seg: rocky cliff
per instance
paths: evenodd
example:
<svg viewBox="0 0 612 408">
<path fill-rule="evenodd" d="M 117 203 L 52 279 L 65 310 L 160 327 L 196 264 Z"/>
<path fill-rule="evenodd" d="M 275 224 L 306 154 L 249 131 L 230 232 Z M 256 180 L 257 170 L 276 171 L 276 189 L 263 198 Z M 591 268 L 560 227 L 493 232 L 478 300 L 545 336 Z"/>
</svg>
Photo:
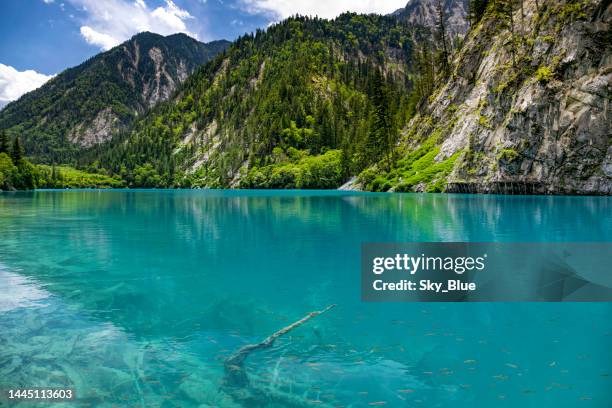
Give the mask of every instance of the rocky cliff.
<svg viewBox="0 0 612 408">
<path fill-rule="evenodd" d="M 469 30 L 468 15 L 468 0 L 412 0 L 408 2 L 406 7 L 395 12 L 394 15 L 407 23 L 413 25 L 418 25 L 430 28 L 434 28 L 438 26 L 440 19 L 440 12 L 439 7 L 442 7 L 443 15 L 447 25 L 448 33 L 451 38 L 462 37 Z"/>
<path fill-rule="evenodd" d="M 396 191 L 415 191 L 488 192 L 525 194 L 536 193 L 567 194 L 612 194 L 612 162 L 610 100 L 612 69 L 611 36 L 612 7 L 610 1 L 524 0 L 502 10 L 495 7 L 496 2 L 491 2 L 480 22 L 473 27 L 466 39 L 463 48 L 456 53 L 452 73 L 446 82 L 438 88 L 406 128 L 398 148 L 399 162 L 389 173 L 373 168 L 361 178 L 367 188 Z M 428 172 L 428 177 L 414 177 Z"/>
</svg>

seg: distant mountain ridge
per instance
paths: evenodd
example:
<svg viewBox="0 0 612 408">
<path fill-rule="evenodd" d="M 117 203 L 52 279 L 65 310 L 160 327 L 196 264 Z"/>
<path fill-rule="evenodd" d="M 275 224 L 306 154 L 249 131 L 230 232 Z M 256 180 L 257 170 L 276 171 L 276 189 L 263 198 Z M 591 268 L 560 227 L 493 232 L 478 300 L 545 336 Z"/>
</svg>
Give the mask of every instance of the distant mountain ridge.
<svg viewBox="0 0 612 408">
<path fill-rule="evenodd" d="M 47 162 L 70 162 L 79 149 L 86 148 L 108 140 L 118 131 L 127 127 L 137 117 L 159 102 L 168 99 L 181 83 L 197 68 L 227 48 L 230 43 L 223 40 L 204 44 L 184 34 L 166 36 L 144 32 L 108 51 L 95 56 L 78 66 L 68 69 L 55 77 L 38 89 L 27 94 L 6 106 L 0 113 L 0 128 L 7 129 L 9 134 L 20 135 L 28 155 Z"/>
</svg>

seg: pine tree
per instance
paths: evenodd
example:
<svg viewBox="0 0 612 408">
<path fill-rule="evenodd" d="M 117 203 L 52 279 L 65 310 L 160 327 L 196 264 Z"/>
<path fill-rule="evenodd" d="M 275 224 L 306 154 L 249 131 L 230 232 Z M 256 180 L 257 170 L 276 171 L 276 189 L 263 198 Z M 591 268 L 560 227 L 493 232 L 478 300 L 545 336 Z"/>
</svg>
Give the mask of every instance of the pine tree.
<svg viewBox="0 0 612 408">
<path fill-rule="evenodd" d="M 447 40 L 446 17 L 442 0 L 437 0 L 436 6 L 438 17 L 438 32 L 439 40 L 442 45 L 441 55 L 442 63 L 442 71 L 444 76 L 447 76 L 449 71 L 449 53 L 449 46 Z"/>
<path fill-rule="evenodd" d="M 4 130 L 0 132 L 0 153 L 4 153 L 8 154 L 9 152 L 10 146 L 9 139 L 7 134 Z"/>
<path fill-rule="evenodd" d="M 22 161 L 24 155 L 24 151 L 19 139 L 19 137 L 15 137 L 11 153 L 11 158 L 14 164 L 16 165 Z"/>
<path fill-rule="evenodd" d="M 493 4 L 496 14 L 501 17 L 502 26 L 506 26 L 510 31 L 510 50 L 512 57 L 512 64 L 513 68 L 516 68 L 516 38 L 515 31 L 516 31 L 514 19 L 515 3 L 516 0 L 495 0 Z"/>
<path fill-rule="evenodd" d="M 387 87 L 382 72 L 377 69 L 374 75 L 373 86 L 373 117 L 368 138 L 368 148 L 370 156 L 376 161 L 384 158 L 386 163 L 387 170 L 390 171 L 392 150 L 394 145 L 394 136 L 392 119 L 390 113 L 389 99 Z"/>
<path fill-rule="evenodd" d="M 435 64 L 432 57 L 431 46 L 427 41 L 424 41 L 413 50 L 412 57 L 415 69 L 414 90 L 416 97 L 416 102 L 417 106 L 421 105 L 430 95 L 433 91 L 435 83 Z"/>
<path fill-rule="evenodd" d="M 469 12 L 468 10 L 470 24 L 473 26 L 477 24 L 482 18 L 484 14 L 489 3 L 489 0 L 470 0 L 468 7 L 469 7 Z"/>
<path fill-rule="evenodd" d="M 352 165 L 351 162 L 351 154 L 349 150 L 349 146 L 348 142 L 344 142 L 342 146 L 341 155 L 341 161 L 340 165 L 342 174 L 342 180 L 345 181 L 350 177 Z"/>
</svg>

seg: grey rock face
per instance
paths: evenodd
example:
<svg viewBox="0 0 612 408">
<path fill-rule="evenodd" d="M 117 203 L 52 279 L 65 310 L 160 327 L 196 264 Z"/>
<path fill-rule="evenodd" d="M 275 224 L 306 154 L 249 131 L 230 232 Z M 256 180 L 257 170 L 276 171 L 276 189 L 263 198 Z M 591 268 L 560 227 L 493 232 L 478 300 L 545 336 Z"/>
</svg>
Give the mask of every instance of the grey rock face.
<svg viewBox="0 0 612 408">
<path fill-rule="evenodd" d="M 411 24 L 419 25 L 430 28 L 436 27 L 439 21 L 438 4 L 438 0 L 410 0 L 405 8 L 398 10 L 393 14 Z M 468 0 L 440 0 L 443 8 L 449 35 L 453 38 L 457 36 L 462 36 L 468 31 L 469 25 L 467 18 L 468 4 Z"/>
<path fill-rule="evenodd" d="M 409 129 L 416 129 L 405 142 L 414 144 L 414 140 L 424 140 L 435 132 L 440 132 L 443 140 L 437 160 L 443 160 L 457 153 L 461 154 L 448 181 L 448 190 L 464 192 L 494 192 L 524 194 L 538 193 L 553 194 L 612 194 L 612 171 L 610 100 L 611 96 L 612 62 L 610 27 L 612 20 L 612 7 L 609 2 L 593 0 L 580 3 L 579 10 L 572 1 L 539 1 L 539 11 L 535 1 L 526 0 L 524 4 L 525 16 L 518 9 L 515 13 L 515 50 L 512 46 L 510 30 L 501 30 L 491 21 L 485 21 L 467 36 L 465 45 L 455 58 L 456 69 L 450 81 L 435 93 L 426 111 L 410 122 Z M 426 122 L 435 124 L 428 127 Z"/>
</svg>

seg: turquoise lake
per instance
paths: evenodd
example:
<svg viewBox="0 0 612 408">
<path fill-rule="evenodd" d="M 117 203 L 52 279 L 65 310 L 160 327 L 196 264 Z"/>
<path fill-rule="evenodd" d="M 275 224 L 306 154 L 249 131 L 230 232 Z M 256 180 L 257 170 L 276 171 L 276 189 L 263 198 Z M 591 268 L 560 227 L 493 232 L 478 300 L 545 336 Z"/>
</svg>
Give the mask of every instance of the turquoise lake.
<svg viewBox="0 0 612 408">
<path fill-rule="evenodd" d="M 0 194 L 0 389 L 24 387 L 71 387 L 78 399 L 64 406 L 241 407 L 223 387 L 224 359 L 243 345 L 256 342 L 309 313 L 335 303 L 337 307 L 278 340 L 272 348 L 254 352 L 245 364 L 253 384 L 294 397 L 312 406 L 355 407 L 608 407 L 612 406 L 612 303 L 525 303 L 439 304 L 427 303 L 362 303 L 360 295 L 360 247 L 362 242 L 470 241 L 475 242 L 612 242 L 612 199 L 608 197 L 553 197 L 381 194 L 340 192 L 174 191 L 45 191 Z"/>
</svg>

